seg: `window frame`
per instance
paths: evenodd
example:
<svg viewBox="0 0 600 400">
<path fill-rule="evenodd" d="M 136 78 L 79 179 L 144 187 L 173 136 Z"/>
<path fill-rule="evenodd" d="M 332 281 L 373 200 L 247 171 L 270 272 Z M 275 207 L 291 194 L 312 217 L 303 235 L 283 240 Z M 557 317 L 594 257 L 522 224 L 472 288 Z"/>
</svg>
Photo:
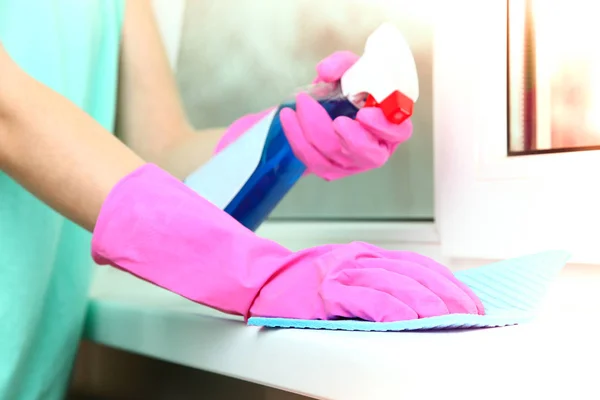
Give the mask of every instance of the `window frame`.
<svg viewBox="0 0 600 400">
<path fill-rule="evenodd" d="M 600 191 L 594 187 L 594 171 L 600 170 L 600 152 L 585 151 L 517 156 L 508 156 L 508 62 L 507 58 L 508 14 L 507 0 L 460 0 L 446 6 L 435 23 L 434 44 L 434 128 L 436 222 L 443 253 L 449 257 L 498 259 L 549 249 L 565 249 L 573 254 L 572 262 L 600 263 L 600 252 L 594 239 L 600 223 Z"/>
</svg>

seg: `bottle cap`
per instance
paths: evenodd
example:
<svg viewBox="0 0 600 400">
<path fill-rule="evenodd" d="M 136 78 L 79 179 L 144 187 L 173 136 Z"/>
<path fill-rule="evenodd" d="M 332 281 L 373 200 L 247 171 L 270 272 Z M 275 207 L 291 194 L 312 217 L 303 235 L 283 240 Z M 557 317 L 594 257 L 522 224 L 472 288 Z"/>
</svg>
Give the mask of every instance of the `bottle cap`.
<svg viewBox="0 0 600 400">
<path fill-rule="evenodd" d="M 417 70 L 414 58 L 409 46 L 402 34 L 393 24 L 384 23 L 368 37 L 363 54 L 359 60 L 341 77 L 341 86 L 343 94 L 350 99 L 366 93 L 365 107 L 377 107 L 381 109 L 388 120 L 393 123 L 400 124 L 412 115 L 414 106 L 419 96 L 419 87 Z"/>
</svg>

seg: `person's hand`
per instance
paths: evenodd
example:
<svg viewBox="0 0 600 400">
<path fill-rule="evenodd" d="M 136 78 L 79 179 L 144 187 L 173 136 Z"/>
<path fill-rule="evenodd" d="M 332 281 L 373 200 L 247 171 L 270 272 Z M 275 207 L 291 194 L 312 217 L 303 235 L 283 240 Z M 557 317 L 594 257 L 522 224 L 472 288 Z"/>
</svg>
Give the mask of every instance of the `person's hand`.
<svg viewBox="0 0 600 400">
<path fill-rule="evenodd" d="M 282 126 L 295 155 L 305 164 L 308 173 L 312 173 L 326 180 L 333 180 L 380 167 L 384 164 L 399 145 L 410 138 L 412 133 L 412 123 L 410 119 L 398 125 L 389 122 L 379 108 L 367 107 L 360 109 L 355 120 L 345 117 L 339 117 L 332 121 L 323 107 L 305 92 L 297 96 L 296 112 L 289 108 L 285 108 L 279 113 Z M 346 71 L 358 60 L 358 56 L 350 52 L 335 52 L 317 65 L 317 77 L 313 83 L 326 82 L 330 83 L 337 82 Z M 247 115 L 235 121 L 227 130 L 215 151 L 217 153 L 226 147 L 274 109 L 270 108 L 259 113 Z"/>
<path fill-rule="evenodd" d="M 388 121 L 381 110 L 375 107 L 365 107 L 359 110 L 354 120 L 343 116 L 331 119 L 324 108 L 314 99 L 306 93 L 300 93 L 296 98 L 296 111 L 285 107 L 280 114 L 282 126 L 295 155 L 307 166 L 308 171 L 326 180 L 334 180 L 383 166 L 399 145 L 410 138 L 412 133 L 412 123 L 410 119 L 400 124 L 394 124 Z M 324 82 L 331 83 L 339 81 L 344 73 L 360 58 L 356 55 L 346 51 L 334 53 L 319 63 L 317 67 L 318 76 L 314 83 Z"/>
<path fill-rule="evenodd" d="M 431 259 L 416 253 L 401 251 L 388 251 L 366 243 L 355 242 L 347 244 L 322 246 L 305 250 L 290 256 L 291 266 L 268 282 L 261 290 L 249 312 L 253 316 L 324 320 L 346 318 L 380 322 L 388 322 L 414 319 L 458 313 L 484 315 L 484 308 L 481 302 L 470 288 L 460 281 L 445 267 Z"/>
<path fill-rule="evenodd" d="M 109 264 L 199 303 L 233 314 L 275 317 L 314 319 L 356 318 L 371 321 L 394 321 L 457 313 L 483 314 L 483 306 L 470 289 L 456 279 L 448 269 L 430 259 L 413 253 L 388 251 L 363 243 L 321 246 L 294 253 L 274 242 L 259 237 L 176 179 L 154 165 L 146 165 L 126 177 L 115 186 L 104 203 L 94 231 L 91 250 L 97 264 Z"/>
</svg>

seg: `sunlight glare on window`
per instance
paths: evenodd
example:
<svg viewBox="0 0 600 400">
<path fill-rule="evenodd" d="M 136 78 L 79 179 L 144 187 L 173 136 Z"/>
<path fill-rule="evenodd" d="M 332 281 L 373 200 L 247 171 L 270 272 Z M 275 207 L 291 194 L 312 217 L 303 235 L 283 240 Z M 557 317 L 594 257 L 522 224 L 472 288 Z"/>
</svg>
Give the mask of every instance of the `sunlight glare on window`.
<svg viewBox="0 0 600 400">
<path fill-rule="evenodd" d="M 511 100 L 519 103 L 519 112 L 512 112 L 511 118 L 521 118 L 519 130 L 514 122 L 510 129 L 519 131 L 510 134 L 510 149 L 513 154 L 593 149 L 600 148 L 600 47 L 596 44 L 600 33 L 596 3 L 589 0 L 510 0 L 509 37 L 511 82 L 509 90 L 513 92 Z M 515 111 L 515 103 L 510 108 Z M 524 65 L 511 65 L 515 63 Z"/>
</svg>

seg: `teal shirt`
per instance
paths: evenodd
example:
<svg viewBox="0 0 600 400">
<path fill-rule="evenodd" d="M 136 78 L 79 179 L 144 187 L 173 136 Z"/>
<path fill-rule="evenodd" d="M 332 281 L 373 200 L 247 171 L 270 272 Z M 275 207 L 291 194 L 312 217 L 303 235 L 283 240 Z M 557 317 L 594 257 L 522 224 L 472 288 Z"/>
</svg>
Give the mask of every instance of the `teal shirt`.
<svg viewBox="0 0 600 400">
<path fill-rule="evenodd" d="M 4 174 L 0 173 L 0 400 L 61 399 L 65 394 L 85 315 L 88 292 L 93 270 L 93 263 L 90 256 L 90 234 L 61 217 L 24 190 Z M 0 39 L 14 60 L 29 74 L 68 98 L 112 132 L 115 118 L 120 34 L 124 8 L 123 0 L 0 0 Z"/>
</svg>

